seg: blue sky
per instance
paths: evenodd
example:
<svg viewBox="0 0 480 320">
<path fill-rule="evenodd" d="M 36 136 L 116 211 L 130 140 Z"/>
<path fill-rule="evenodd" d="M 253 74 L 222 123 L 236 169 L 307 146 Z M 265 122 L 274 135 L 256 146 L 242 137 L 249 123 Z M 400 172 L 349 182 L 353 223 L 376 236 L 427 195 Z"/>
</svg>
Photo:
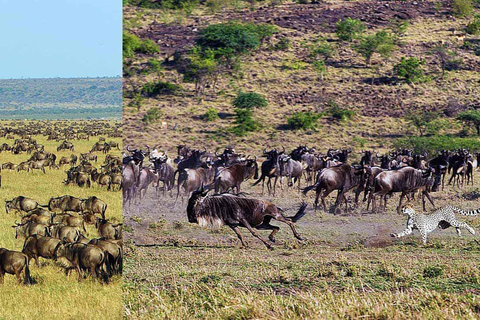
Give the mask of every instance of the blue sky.
<svg viewBox="0 0 480 320">
<path fill-rule="evenodd" d="M 19 78 L 31 78 L 121 76 L 122 60 L 122 0 L 0 0 L 0 79 Z"/>
</svg>

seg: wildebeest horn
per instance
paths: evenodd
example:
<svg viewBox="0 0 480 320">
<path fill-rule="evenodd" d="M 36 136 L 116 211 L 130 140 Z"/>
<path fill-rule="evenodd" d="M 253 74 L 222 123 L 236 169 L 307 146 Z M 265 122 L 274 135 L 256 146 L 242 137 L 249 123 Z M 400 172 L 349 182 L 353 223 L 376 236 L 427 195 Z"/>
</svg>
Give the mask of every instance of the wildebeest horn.
<svg viewBox="0 0 480 320">
<path fill-rule="evenodd" d="M 285 152 L 285 148 L 282 144 L 282 146 L 283 152 L 282 150 L 283 154 Z"/>
<path fill-rule="evenodd" d="M 127 151 L 131 152 L 130 148 L 129 150 L 129 146 L 128 144 L 126 148 L 127 150 Z"/>
<path fill-rule="evenodd" d="M 267 152 L 267 148 L 264 149 L 264 154 L 268 153 Z"/>
</svg>

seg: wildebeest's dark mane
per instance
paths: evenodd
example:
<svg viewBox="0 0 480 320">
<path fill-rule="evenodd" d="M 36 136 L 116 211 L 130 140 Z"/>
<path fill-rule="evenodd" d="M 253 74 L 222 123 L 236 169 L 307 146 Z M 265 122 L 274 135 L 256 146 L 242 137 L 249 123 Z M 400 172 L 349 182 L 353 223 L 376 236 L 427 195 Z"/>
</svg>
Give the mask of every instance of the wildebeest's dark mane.
<svg viewBox="0 0 480 320">
<path fill-rule="evenodd" d="M 422 186 L 425 186 L 425 180 L 429 179 L 427 178 L 429 177 L 424 177 L 424 173 L 420 170 L 409 167 L 403 169 L 405 173 L 405 187 L 408 189 L 416 189 Z"/>
</svg>

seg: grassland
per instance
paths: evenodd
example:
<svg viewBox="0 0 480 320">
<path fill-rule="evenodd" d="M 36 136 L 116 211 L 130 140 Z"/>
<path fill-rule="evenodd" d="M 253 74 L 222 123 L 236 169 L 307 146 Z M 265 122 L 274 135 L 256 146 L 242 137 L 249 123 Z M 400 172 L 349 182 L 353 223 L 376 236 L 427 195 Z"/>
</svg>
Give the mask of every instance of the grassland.
<svg viewBox="0 0 480 320">
<path fill-rule="evenodd" d="M 37 284 L 30 286 L 19 285 L 13 276 L 6 275 L 4 285 L 0 287 L 0 319 L 121 319 L 122 308 L 121 293 L 122 280 L 120 276 L 114 276 L 110 284 L 103 285 L 89 277 L 79 284 L 74 273 L 66 278 L 60 260 L 58 263 L 48 260 L 41 259 L 41 267 L 37 268 L 33 262 L 30 265 L 31 273 Z M 31 172 L 2 171 L 2 185 L 0 192 L 2 200 L 10 200 L 15 197 L 21 195 L 32 198 L 43 204 L 47 204 L 50 198 L 67 194 L 83 198 L 95 195 L 106 202 L 108 206 L 106 214 L 107 218 L 116 221 L 122 221 L 122 207 L 121 192 L 110 192 L 93 184 L 92 188 L 82 188 L 75 186 L 65 186 L 62 181 L 66 178 L 65 167 L 58 170 L 46 169 L 46 175 L 39 171 Z M 24 239 L 16 239 L 13 227 L 15 221 L 20 221 L 20 217 L 12 213 L 6 214 L 3 210 L 0 216 L 0 246 L 13 250 L 21 251 Z M 71 152 L 62 150 L 58 153 L 56 149 L 60 143 L 53 140 L 47 141 L 45 136 L 34 136 L 38 143 L 43 144 L 46 152 L 53 152 L 57 155 L 58 159 L 63 156 L 70 156 Z M 9 152 L 1 152 L 0 157 L 0 163 L 11 162 L 17 164 L 27 159 L 31 156 L 26 153 L 15 155 Z M 98 137 L 89 141 L 83 140 L 74 140 L 75 154 L 88 152 Z M 93 226 L 87 226 L 88 238 L 97 237 L 97 232 Z M 0 138 L 0 143 L 6 142 L 11 145 L 14 141 Z M 107 142 L 112 140 L 121 143 L 121 138 L 107 138 Z M 103 162 L 105 155 L 99 153 L 99 164 Z M 111 151 L 117 155 L 119 151 Z M 35 126 L 35 121 L 30 123 Z"/>
</svg>

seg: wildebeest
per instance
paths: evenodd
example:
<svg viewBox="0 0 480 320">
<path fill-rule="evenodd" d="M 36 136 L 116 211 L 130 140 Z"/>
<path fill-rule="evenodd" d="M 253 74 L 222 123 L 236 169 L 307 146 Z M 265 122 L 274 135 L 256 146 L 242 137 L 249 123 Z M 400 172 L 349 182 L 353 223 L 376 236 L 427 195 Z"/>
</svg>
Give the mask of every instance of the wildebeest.
<svg viewBox="0 0 480 320">
<path fill-rule="evenodd" d="M 63 224 L 58 224 L 51 226 L 51 236 L 60 239 L 65 240 L 68 242 L 73 243 L 77 241 L 83 235 L 77 227 L 68 226 Z"/>
<path fill-rule="evenodd" d="M 67 195 L 66 195 L 58 197 L 54 197 L 50 199 L 48 205 L 48 209 L 53 212 L 57 210 L 59 210 L 63 213 L 70 212 L 74 212 L 78 213 L 84 211 L 82 210 L 83 200 L 81 199 L 73 196 Z"/>
<path fill-rule="evenodd" d="M 98 232 L 99 236 L 104 238 L 108 240 L 115 240 L 122 239 L 122 223 L 118 224 L 113 224 L 105 219 L 97 218 L 96 219 L 95 226 Z"/>
<path fill-rule="evenodd" d="M 50 236 L 49 228 L 48 225 L 44 224 L 37 223 L 32 221 L 28 221 L 20 224 L 16 222 L 15 221 L 15 225 L 11 227 L 15 228 L 15 239 L 22 237 L 26 238 L 29 236 L 37 234 L 44 236 Z"/>
<path fill-rule="evenodd" d="M 404 197 L 409 195 L 418 190 L 422 190 L 423 209 L 425 210 L 425 196 L 435 208 L 435 206 L 429 194 L 431 188 L 434 192 L 440 183 L 440 175 L 437 173 L 434 178 L 431 177 L 434 170 L 430 168 L 426 170 L 422 170 L 411 167 L 405 167 L 395 171 L 386 171 L 378 174 L 374 180 L 374 186 L 369 198 L 369 202 L 372 202 L 372 209 L 375 210 L 376 206 L 375 200 L 377 195 L 384 199 L 384 209 L 386 209 L 387 196 L 395 192 L 401 192 L 399 204 L 396 211 L 399 213 L 402 206 L 402 202 Z"/>
<path fill-rule="evenodd" d="M 108 262 L 111 268 L 112 274 L 121 274 L 123 267 L 123 251 L 121 246 L 113 241 L 102 238 L 97 239 L 93 239 L 89 241 L 89 244 L 96 245 L 103 249 L 106 254 Z"/>
<path fill-rule="evenodd" d="M 112 190 L 111 189 L 111 177 L 109 174 L 105 173 L 98 173 L 96 169 L 91 172 L 91 177 L 92 181 L 96 182 L 99 186 L 106 186 L 108 191 Z"/>
<path fill-rule="evenodd" d="M 34 282 L 33 278 L 30 275 L 29 264 L 28 257 L 24 254 L 20 252 L 14 251 L 9 250 L 5 248 L 0 248 L 0 284 L 4 284 L 4 277 L 5 273 L 11 274 L 16 276 L 19 283 L 22 283 L 21 276 L 21 272 L 24 271 L 24 284 L 33 284 Z"/>
<path fill-rule="evenodd" d="M 292 230 L 295 237 L 300 240 L 303 240 L 294 227 L 294 223 L 305 215 L 306 204 L 303 203 L 295 216 L 287 218 L 282 215 L 279 208 L 271 202 L 228 194 L 213 195 L 209 196 L 202 186 L 199 190 L 194 191 L 191 196 L 188 203 L 187 210 L 188 221 L 191 223 L 197 223 L 202 226 L 209 225 L 219 227 L 223 225 L 229 226 L 237 235 L 241 242 L 243 247 L 246 248 L 246 244 L 238 228 L 239 227 L 246 227 L 254 236 L 262 241 L 268 249 L 273 249 L 270 243 L 258 235 L 254 228 L 261 230 L 272 230 L 268 240 L 275 242 L 274 235 L 279 231 L 279 227 L 269 224 L 272 219 L 288 224 Z"/>
<path fill-rule="evenodd" d="M 80 160 L 93 161 L 97 162 L 98 158 L 98 156 L 92 153 L 84 153 L 80 154 Z"/>
<path fill-rule="evenodd" d="M 41 207 L 38 202 L 30 198 L 28 198 L 23 196 L 19 196 L 9 201 L 5 201 L 5 205 L 6 213 L 9 213 L 10 210 L 14 210 L 20 212 L 20 213 L 25 212 L 27 213 L 39 207 Z"/>
<path fill-rule="evenodd" d="M 34 259 L 38 268 L 39 265 L 39 257 L 47 259 L 56 259 L 55 253 L 56 249 L 60 244 L 61 240 L 56 238 L 45 236 L 39 235 L 38 234 L 27 237 L 24 244 L 22 252 L 27 256 L 29 260 Z"/>
<path fill-rule="evenodd" d="M 13 162 L 10 162 L 2 164 L 2 167 L 0 168 L 7 170 L 14 170 L 15 168 L 15 164 L 11 163 Z"/>
<path fill-rule="evenodd" d="M 29 162 L 27 161 L 23 161 L 25 162 L 22 162 L 16 166 L 16 168 L 17 172 L 24 171 L 25 171 L 29 172 L 30 168 Z"/>
<path fill-rule="evenodd" d="M 334 213 L 336 214 L 339 206 L 342 200 L 345 200 L 345 204 L 348 210 L 345 193 L 351 189 L 360 185 L 363 180 L 365 171 L 363 167 L 355 168 L 348 164 L 343 164 L 338 166 L 325 169 L 319 174 L 317 181 L 314 185 L 304 188 L 303 193 L 305 194 L 312 189 L 316 189 L 315 208 L 316 209 L 321 192 L 324 190 L 321 199 L 324 211 L 327 211 L 325 199 L 329 194 L 335 190 L 338 190 L 337 198 L 335 202 Z"/>
<path fill-rule="evenodd" d="M 69 270 L 73 269 L 77 270 L 78 276 L 78 282 L 82 281 L 82 271 L 89 270 L 92 275 L 96 278 L 102 280 L 106 283 L 108 283 L 108 275 L 109 271 L 106 262 L 106 256 L 103 250 L 99 246 L 80 243 L 69 243 L 62 241 L 61 245 L 56 250 L 55 254 L 57 258 L 65 258 L 70 262 L 71 266 L 66 269 L 66 274 L 68 274 Z M 104 267 L 107 269 L 105 273 Z"/>
<path fill-rule="evenodd" d="M 238 163 L 225 168 L 221 168 L 215 175 L 215 193 L 221 193 L 226 192 L 229 188 L 236 189 L 236 193 L 240 193 L 240 186 L 242 182 L 247 180 L 251 178 L 258 179 L 258 169 L 257 158 L 253 159 L 247 159 L 242 163 Z"/>
<path fill-rule="evenodd" d="M 271 151 L 264 150 L 264 154 L 268 159 L 262 163 L 261 168 L 261 177 L 251 185 L 254 186 L 262 182 L 262 195 L 264 192 L 264 188 L 265 180 L 268 176 L 267 187 L 268 193 L 270 194 L 272 189 L 271 182 L 271 178 L 274 177 L 277 179 L 279 174 L 278 161 L 278 157 L 286 151 L 284 147 L 282 152 L 278 152 L 277 149 L 269 150 Z M 276 183 L 274 183 L 273 190 L 273 195 L 275 195 L 275 187 Z"/>
<path fill-rule="evenodd" d="M 101 215 L 102 219 L 105 219 L 105 213 L 107 209 L 107 204 L 96 196 L 93 196 L 86 199 L 83 199 L 82 206 L 82 208 L 81 206 L 83 212 L 88 212 Z"/>
<path fill-rule="evenodd" d="M 154 182 L 158 180 L 157 176 L 154 171 L 149 168 L 144 168 L 140 171 L 139 180 L 139 181 L 135 190 L 135 195 L 139 197 L 139 199 L 140 199 L 145 196 L 149 186 L 152 182 Z M 143 194 L 142 196 L 142 192 L 143 190 Z"/>
<path fill-rule="evenodd" d="M 131 200 L 134 196 L 136 183 L 140 172 L 140 167 L 132 160 L 127 163 L 127 164 L 123 166 L 122 175 L 122 182 L 121 189 L 122 187 L 123 200 L 126 205 L 128 200 L 129 204 Z"/>
<path fill-rule="evenodd" d="M 298 182 L 298 190 L 300 190 L 301 178 L 303 171 L 303 167 L 300 161 L 293 160 L 290 156 L 283 155 L 278 158 L 279 170 L 279 174 L 281 178 L 286 177 L 288 186 L 293 186 L 295 182 Z"/>
<path fill-rule="evenodd" d="M 65 140 L 60 144 L 61 145 L 57 147 L 57 151 L 64 150 L 71 150 L 72 152 L 74 151 L 74 147 L 73 143 L 69 142 Z"/>
<path fill-rule="evenodd" d="M 210 165 L 205 165 L 205 167 L 195 168 L 197 169 L 191 169 L 187 168 L 182 170 L 179 175 L 177 185 L 177 192 L 176 201 L 180 194 L 180 190 L 182 187 L 184 195 L 190 196 L 191 192 L 199 188 L 202 184 L 209 185 L 213 183 L 215 174 L 215 168 Z"/>
<path fill-rule="evenodd" d="M 159 184 L 160 180 L 163 183 L 162 190 L 164 195 L 166 191 L 171 191 L 174 186 L 174 176 L 175 170 L 171 164 L 169 164 L 169 160 L 165 152 L 163 157 L 151 157 L 151 162 L 153 163 L 157 177 L 157 192 L 160 188 Z"/>
<path fill-rule="evenodd" d="M 91 187 L 91 180 L 87 172 L 79 172 L 70 170 L 70 171 L 65 172 L 67 173 L 67 179 L 63 181 L 65 182 L 63 183 L 67 185 L 73 183 L 77 184 L 80 187 Z"/>
</svg>

